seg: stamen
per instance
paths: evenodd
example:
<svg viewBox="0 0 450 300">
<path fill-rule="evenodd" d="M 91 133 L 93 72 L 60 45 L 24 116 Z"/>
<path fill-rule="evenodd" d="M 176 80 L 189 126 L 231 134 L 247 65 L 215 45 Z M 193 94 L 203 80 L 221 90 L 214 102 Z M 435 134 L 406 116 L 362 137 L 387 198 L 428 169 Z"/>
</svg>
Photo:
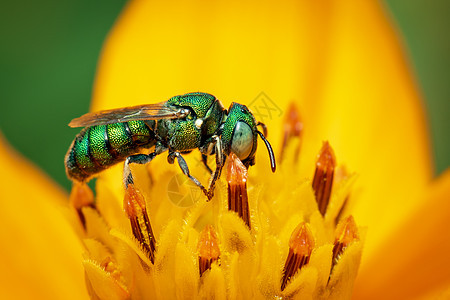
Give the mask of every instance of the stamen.
<svg viewBox="0 0 450 300">
<path fill-rule="evenodd" d="M 229 157 L 229 161 L 227 178 L 228 184 L 228 208 L 229 210 L 237 212 L 242 219 L 247 225 L 251 229 L 247 190 L 246 184 L 248 173 L 246 168 L 235 154 L 231 153 Z"/>
<path fill-rule="evenodd" d="M 331 147 L 328 142 L 328 141 L 324 142 L 317 159 L 315 172 L 313 181 L 312 186 L 314 190 L 316 199 L 320 213 L 324 216 L 330 199 L 332 187 L 333 183 L 334 171 L 336 165 L 336 161 L 333 149 Z"/>
<path fill-rule="evenodd" d="M 82 212 L 82 207 L 90 207 L 95 208 L 94 203 L 94 196 L 92 191 L 86 183 L 82 182 L 74 182 L 70 195 L 69 199 L 70 205 L 76 209 L 78 216 L 84 228 L 85 226 L 85 218 Z"/>
<path fill-rule="evenodd" d="M 295 228 L 290 238 L 289 245 L 289 253 L 285 263 L 283 276 L 281 286 L 282 291 L 285 289 L 286 285 L 290 280 L 302 267 L 308 263 L 313 249 L 315 245 L 313 236 L 308 226 L 304 221 Z"/>
<path fill-rule="evenodd" d="M 298 160 L 301 144 L 301 138 L 303 130 L 303 124 L 301 120 L 297 109 L 294 103 L 292 102 L 289 107 L 284 122 L 284 131 L 283 138 L 280 155 L 280 161 L 283 161 L 284 152 L 287 146 L 292 140 L 293 138 L 298 137 L 299 141 L 294 154 L 294 161 Z"/>
<path fill-rule="evenodd" d="M 207 225 L 200 234 L 197 248 L 199 253 L 199 269 L 200 277 L 206 270 L 210 269 L 213 262 L 218 260 L 220 255 L 219 242 L 217 235 L 214 229 L 211 225 Z"/>
<path fill-rule="evenodd" d="M 350 215 L 337 225 L 336 234 L 333 250 L 332 269 L 337 263 L 340 257 L 348 246 L 355 241 L 359 241 L 359 236 L 357 227 L 355 222 L 353 216 Z"/>
<path fill-rule="evenodd" d="M 129 184 L 126 190 L 124 200 L 124 209 L 130 221 L 133 233 L 136 239 L 140 242 L 142 246 L 146 251 L 152 263 L 154 263 L 155 241 L 148 215 L 146 210 L 146 206 L 145 201 L 143 197 L 137 189 L 135 189 L 134 184 Z"/>
</svg>

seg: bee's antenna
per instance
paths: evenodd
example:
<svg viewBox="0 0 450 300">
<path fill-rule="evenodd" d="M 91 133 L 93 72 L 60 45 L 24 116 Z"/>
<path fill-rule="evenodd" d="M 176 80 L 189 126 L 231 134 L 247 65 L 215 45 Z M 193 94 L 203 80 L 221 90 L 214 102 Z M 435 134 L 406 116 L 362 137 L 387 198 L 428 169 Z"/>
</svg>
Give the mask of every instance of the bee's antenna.
<svg viewBox="0 0 450 300">
<path fill-rule="evenodd" d="M 259 123 L 258 121 L 257 126 L 261 126 L 263 130 L 264 136 L 265 137 L 267 137 L 268 133 L 267 127 L 264 123 L 260 122 Z"/>
<path fill-rule="evenodd" d="M 271 162 L 271 166 L 272 172 L 275 172 L 276 168 L 276 165 L 274 153 L 272 148 L 270 144 L 263 134 L 259 131 L 257 131 L 257 132 L 261 138 L 265 143 L 266 146 L 269 153 L 270 160 Z"/>
</svg>

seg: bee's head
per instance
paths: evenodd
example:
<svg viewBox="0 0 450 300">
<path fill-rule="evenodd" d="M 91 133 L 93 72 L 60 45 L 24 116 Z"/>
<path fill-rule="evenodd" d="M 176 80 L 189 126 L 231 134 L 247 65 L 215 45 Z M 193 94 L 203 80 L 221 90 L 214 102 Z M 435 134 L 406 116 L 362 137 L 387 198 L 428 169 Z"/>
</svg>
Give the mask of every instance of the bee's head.
<svg viewBox="0 0 450 300">
<path fill-rule="evenodd" d="M 259 135 L 263 140 L 268 150 L 271 162 L 272 171 L 274 172 L 276 167 L 274 154 L 270 144 L 265 138 L 263 134 L 256 128 L 259 125 L 263 126 L 265 132 L 265 125 L 261 123 L 257 123 L 253 115 L 245 105 L 233 102 L 229 108 L 227 118 L 222 129 L 222 140 L 225 151 L 227 155 L 233 152 L 244 164 L 247 167 L 254 164 L 254 160 L 257 147 L 257 136 Z"/>
</svg>

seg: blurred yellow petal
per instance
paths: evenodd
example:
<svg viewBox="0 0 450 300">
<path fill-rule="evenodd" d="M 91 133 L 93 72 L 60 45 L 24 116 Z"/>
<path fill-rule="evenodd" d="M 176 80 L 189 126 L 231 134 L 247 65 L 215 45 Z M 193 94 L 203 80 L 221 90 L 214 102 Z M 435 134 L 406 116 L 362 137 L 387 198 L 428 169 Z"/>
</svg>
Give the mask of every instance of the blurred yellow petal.
<svg viewBox="0 0 450 300">
<path fill-rule="evenodd" d="M 87 293 L 84 280 L 84 271 L 81 262 L 83 248 L 81 242 L 67 219 L 68 214 L 68 196 L 53 182 L 28 162 L 13 151 L 0 136 L 0 163 L 2 171 L 0 173 L 0 197 L 1 201 L 0 218 L 0 239 L 2 243 L 0 251 L 2 273 L 0 271 L 0 299 L 87 299 Z"/>
<path fill-rule="evenodd" d="M 357 280 L 359 284 L 354 294 L 360 299 L 409 299 L 420 296 L 432 290 L 439 290 L 443 287 L 450 288 L 450 236 L 448 232 L 450 216 L 450 204 L 449 200 L 450 190 L 450 171 L 446 171 L 428 190 L 428 194 L 421 198 L 423 204 L 400 225 L 393 232 L 392 237 L 378 248 L 367 267 L 361 270 Z"/>
<path fill-rule="evenodd" d="M 171 3 L 136 0 L 129 3 L 108 40 L 99 67 L 92 110 L 163 101 L 174 95 L 197 91 L 213 92 L 226 106 L 232 101 L 248 104 L 257 118 L 268 125 L 272 144 L 278 153 L 283 114 L 292 100 L 300 106 L 304 126 L 300 166 L 287 158 L 274 176 L 266 176 L 268 160 L 258 159 L 258 165 L 249 172 L 249 227 L 237 214 L 226 210 L 226 183 L 218 181 L 216 197 L 209 203 L 203 201 L 185 207 L 169 201 L 169 183 L 176 173 L 162 158 L 155 159 L 150 169 L 135 167 L 136 184 L 145 199 L 141 204 L 150 208 L 140 212 L 139 230 L 147 230 L 147 240 L 156 241 L 156 252 L 149 257 L 149 249 L 129 226 L 130 216 L 122 212 L 121 165 L 101 176 L 97 183 L 97 201 L 92 206 L 80 209 L 86 221 L 81 242 L 68 222 L 76 222 L 66 206 L 66 196 L 41 174 L 0 143 L 1 187 L 0 237 L 3 242 L 0 252 L 6 272 L 2 272 L 0 295 L 4 298 L 78 299 L 87 297 L 86 286 L 92 298 L 223 298 L 289 297 L 307 299 L 316 297 L 341 299 L 350 297 L 363 250 L 363 239 L 347 246 L 334 259 L 333 237 L 336 219 L 347 202 L 345 213 L 352 213 L 361 225 L 368 226 L 361 273 L 356 284 L 356 298 L 393 299 L 447 295 L 450 282 L 450 241 L 445 233 L 450 215 L 447 201 L 450 184 L 450 172 L 427 190 L 432 172 L 428 136 L 419 95 L 396 36 L 378 2 L 352 0 L 316 2 L 310 1 L 262 2 L 225 2 L 183 1 Z M 319 212 L 311 184 L 316 154 L 322 140 L 330 140 L 339 163 L 358 173 L 336 181 L 326 213 Z M 218 228 L 221 253 L 203 273 L 197 270 L 199 231 L 211 222 Z M 290 236 L 300 221 L 307 223 L 316 246 L 311 254 L 291 254 L 301 261 L 289 264 L 286 258 L 291 251 Z M 272 111 L 260 107 L 266 100 L 270 103 Z M 85 252 L 82 271 L 81 251 Z"/>
<path fill-rule="evenodd" d="M 420 97 L 394 31 L 384 16 L 385 13 L 376 1 L 339 1 L 335 8 L 332 36 L 333 40 L 323 87 L 323 100 L 321 104 L 321 112 L 318 116 L 318 138 L 329 140 L 335 150 L 339 163 L 345 165 L 359 174 L 355 189 L 360 193 L 350 209 L 355 217 L 369 227 L 364 256 L 369 257 L 378 243 L 421 203 L 420 194 L 431 180 L 432 172 L 432 165 L 428 133 Z"/>
<path fill-rule="evenodd" d="M 421 196 L 430 181 L 432 172 L 428 137 L 419 94 L 403 57 L 402 50 L 379 2 L 350 0 L 321 2 L 291 1 L 276 4 L 269 1 L 254 3 L 231 1 L 226 2 L 182 1 L 168 5 L 163 2 L 135 0 L 129 3 L 107 41 L 99 67 L 92 106 L 93 110 L 164 101 L 171 96 L 193 91 L 209 92 L 217 96 L 226 106 L 232 101 L 248 104 L 257 118 L 269 126 L 271 143 L 278 153 L 283 113 L 292 99 L 300 106 L 304 128 L 299 171 L 286 163 L 281 165 L 276 176 L 266 177 L 268 160 L 258 159 L 257 167 L 249 171 L 250 218 L 257 225 L 250 231 L 237 215 L 223 211 L 225 195 L 218 193 L 212 204 L 198 204 L 191 210 L 174 206 L 168 199 L 168 182 L 173 175 L 164 159 L 155 159 L 151 168 L 153 188 L 143 183 L 143 194 L 149 202 L 149 218 L 154 229 L 157 245 L 154 268 L 149 265 L 139 248 L 139 241 L 124 234 L 120 239 L 130 253 L 136 253 L 143 264 L 138 275 L 130 277 L 127 283 L 144 282 L 142 278 L 151 278 L 157 295 L 175 297 L 181 288 L 191 289 L 198 285 L 200 296 L 213 295 L 278 296 L 293 293 L 297 296 L 328 295 L 337 299 L 350 296 L 362 252 L 362 241 L 352 244 L 341 257 L 327 286 L 328 275 L 323 271 L 331 262 L 331 257 L 323 254 L 292 276 L 292 281 L 282 292 L 279 285 L 283 261 L 281 255 L 287 251 L 287 241 L 298 221 L 308 222 L 318 247 L 331 248 L 336 216 L 340 215 L 343 203 L 347 203 L 344 214 L 352 213 L 361 225 L 368 226 L 362 265 L 363 274 L 370 274 L 380 266 L 379 246 L 397 238 L 395 229 L 424 202 Z M 334 186 L 327 213 L 318 212 L 309 178 L 313 173 L 316 154 L 322 140 L 329 140 L 333 146 L 339 165 L 345 165 L 359 176 L 349 176 Z M 184 281 L 175 264 L 177 257 L 196 258 L 191 246 L 199 238 L 196 232 L 211 222 L 218 224 L 224 254 L 216 263 L 197 280 Z M 108 173 L 98 181 L 114 198 L 122 199 L 120 166 Z M 108 209 L 100 208 L 110 220 L 116 220 L 118 205 Z M 384 290 L 383 285 L 394 282 L 382 278 L 368 285 Z M 142 181 L 149 180 L 148 170 L 141 168 L 135 172 Z M 392 269 L 393 263 L 384 270 L 386 274 L 399 276 L 400 269 Z M 241 286 L 246 280 L 258 282 L 257 290 Z M 257 275 L 258 263 L 274 267 Z M 259 104 L 269 102 L 273 110 L 261 111 Z M 187 286 L 173 289 L 175 282 L 183 282 Z M 288 204 L 290 199 L 301 199 L 303 203 Z M 123 220 L 109 222 L 115 226 L 124 224 Z M 218 182 L 217 192 L 227 190 Z M 267 243 L 275 247 L 269 251 L 263 248 Z M 392 261 L 396 261 L 400 254 L 393 252 Z M 124 271 L 129 275 L 128 264 L 125 259 Z M 423 282 L 416 289 L 425 289 L 428 285 Z M 411 257 L 423 253 L 418 250 Z M 364 281 L 373 280 L 366 275 Z"/>
</svg>

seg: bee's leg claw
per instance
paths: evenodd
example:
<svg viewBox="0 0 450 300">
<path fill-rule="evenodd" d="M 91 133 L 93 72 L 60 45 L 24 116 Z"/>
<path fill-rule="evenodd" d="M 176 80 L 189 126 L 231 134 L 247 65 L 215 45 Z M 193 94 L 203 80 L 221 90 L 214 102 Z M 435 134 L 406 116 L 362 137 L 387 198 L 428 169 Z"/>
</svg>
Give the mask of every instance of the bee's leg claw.
<svg viewBox="0 0 450 300">
<path fill-rule="evenodd" d="M 179 166 L 183 173 L 184 174 L 195 184 L 199 187 L 208 198 L 209 201 L 210 199 L 208 195 L 208 190 L 200 183 L 198 179 L 197 179 L 191 175 L 190 174 L 188 166 L 186 162 L 182 156 L 179 152 L 170 152 L 168 158 L 168 162 L 172 164 L 174 163 L 175 158 L 177 159 Z"/>
<path fill-rule="evenodd" d="M 208 199 L 209 202 L 213 197 L 214 195 L 214 190 L 215 189 L 211 190 L 212 189 L 208 190 L 206 195 Z"/>
<path fill-rule="evenodd" d="M 156 152 L 154 152 L 147 155 L 145 154 L 138 154 L 129 156 L 125 161 L 124 165 L 123 176 L 124 184 L 125 188 L 127 188 L 129 184 L 134 184 L 134 182 L 132 174 L 129 165 L 132 163 L 140 164 L 144 164 L 148 163 L 156 157 Z"/>
</svg>

